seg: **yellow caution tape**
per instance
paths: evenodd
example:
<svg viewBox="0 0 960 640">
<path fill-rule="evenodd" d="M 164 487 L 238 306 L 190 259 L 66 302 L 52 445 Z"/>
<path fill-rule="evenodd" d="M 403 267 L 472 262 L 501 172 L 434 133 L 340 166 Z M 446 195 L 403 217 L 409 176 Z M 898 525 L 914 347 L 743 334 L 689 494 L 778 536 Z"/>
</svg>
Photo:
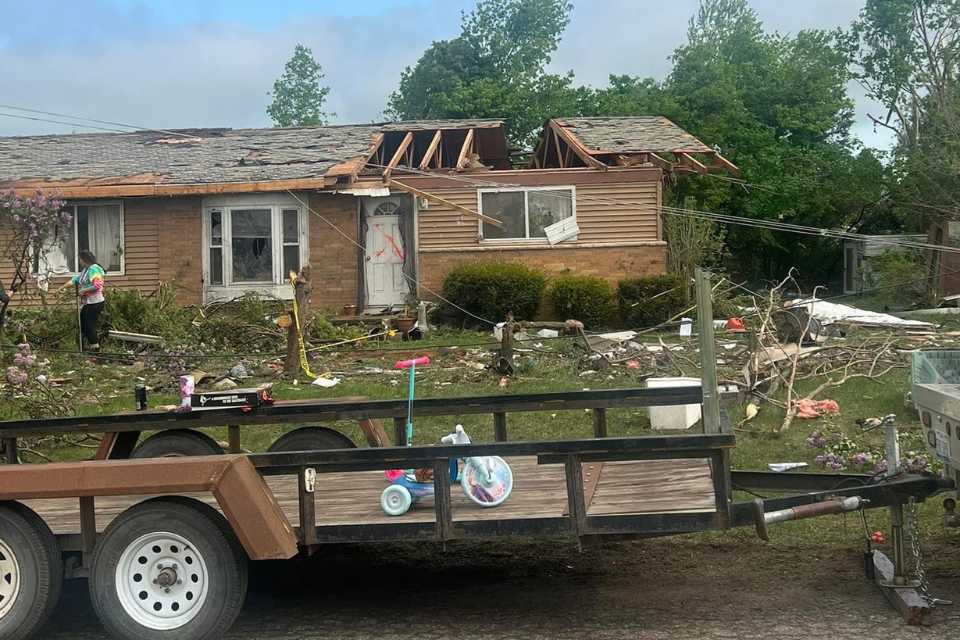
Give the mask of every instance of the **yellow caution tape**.
<svg viewBox="0 0 960 640">
<path fill-rule="evenodd" d="M 330 374 L 326 373 L 319 376 L 312 373 L 309 368 L 304 340 L 303 338 L 301 325 L 299 317 L 295 286 L 297 277 L 295 273 L 291 270 L 290 275 L 291 284 L 294 290 L 293 303 L 293 312 L 299 347 L 301 368 L 308 377 L 315 379 L 320 377 L 329 378 Z"/>
</svg>

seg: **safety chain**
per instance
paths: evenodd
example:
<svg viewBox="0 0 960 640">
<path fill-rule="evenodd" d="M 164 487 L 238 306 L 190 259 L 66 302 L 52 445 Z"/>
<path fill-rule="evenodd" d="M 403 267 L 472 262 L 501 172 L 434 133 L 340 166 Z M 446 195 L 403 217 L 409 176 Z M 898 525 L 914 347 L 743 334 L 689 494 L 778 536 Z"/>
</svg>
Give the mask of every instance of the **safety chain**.
<svg viewBox="0 0 960 640">
<path fill-rule="evenodd" d="M 951 605 L 952 601 L 939 599 L 930 595 L 930 586 L 924 566 L 920 542 L 919 520 L 916 500 L 912 495 L 906 504 L 905 512 L 907 529 L 913 561 L 913 568 L 915 577 L 919 583 L 919 589 L 923 598 L 931 608 L 940 605 Z"/>
</svg>

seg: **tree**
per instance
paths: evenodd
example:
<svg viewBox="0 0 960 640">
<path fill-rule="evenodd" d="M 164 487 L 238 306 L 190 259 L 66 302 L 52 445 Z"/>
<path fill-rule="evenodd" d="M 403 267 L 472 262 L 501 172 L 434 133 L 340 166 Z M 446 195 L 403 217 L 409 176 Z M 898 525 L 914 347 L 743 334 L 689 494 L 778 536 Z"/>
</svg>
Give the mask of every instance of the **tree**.
<svg viewBox="0 0 960 640">
<path fill-rule="evenodd" d="M 5 230 L 1 255 L 13 265 L 13 277 L 6 285 L 20 296 L 25 295 L 31 273 L 38 273 L 45 254 L 54 248 L 58 238 L 62 241 L 62 230 L 69 228 L 72 216 L 64 210 L 64 203 L 59 193 L 51 196 L 38 189 L 34 196 L 24 197 L 13 190 L 0 194 L 0 228 Z M 0 308 L 0 342 L 2 337 L 8 303 L 4 303 Z"/>
<path fill-rule="evenodd" d="M 915 230 L 933 224 L 933 233 L 949 219 L 960 219 L 960 89 L 956 82 L 960 52 L 960 5 L 954 0 L 868 0 L 848 35 L 847 45 L 855 76 L 871 97 L 883 105 L 887 113 L 870 116 L 875 125 L 892 130 L 898 136 L 892 157 L 890 188 L 896 216 Z M 931 251 L 930 273 L 936 270 L 935 254 Z"/>
<path fill-rule="evenodd" d="M 869 115 L 874 123 L 895 132 L 902 147 L 908 149 L 915 145 L 927 111 L 941 111 L 955 98 L 955 82 L 960 44 L 960 5 L 954 0 L 868 0 L 846 41 L 854 70 L 854 76 L 867 91 L 867 95 L 881 103 L 887 110 L 887 114 Z"/>
<path fill-rule="evenodd" d="M 545 118 L 560 115 L 560 106 L 572 104 L 576 94 L 571 92 L 572 72 L 562 75 L 548 74 L 545 70 L 567 24 L 572 6 L 570 0 L 482 0 L 473 11 L 462 15 L 461 33 L 457 38 L 433 42 L 414 67 L 407 67 L 402 73 L 398 89 L 391 94 L 385 114 L 390 118 L 401 120 L 448 118 L 505 118 L 508 137 L 516 145 L 529 143 Z"/>
<path fill-rule="evenodd" d="M 314 59 L 310 48 L 297 43 L 292 57 L 285 66 L 283 75 L 274 82 L 273 91 L 267 94 L 273 96 L 273 102 L 267 107 L 266 112 L 278 127 L 292 127 L 323 126 L 327 124 L 328 114 L 321 110 L 330 90 L 330 86 L 321 86 L 320 81 L 324 76 L 321 65 Z"/>
<path fill-rule="evenodd" d="M 863 169 L 874 156 L 868 153 L 861 160 L 850 134 L 853 106 L 846 92 L 847 58 L 835 34 L 819 31 L 802 31 L 789 38 L 765 31 L 754 10 L 743 0 L 704 0 L 689 25 L 687 42 L 674 52 L 672 70 L 663 82 L 612 76 L 610 88 L 596 91 L 590 100 L 580 102 L 587 115 L 663 115 L 720 150 L 741 168 L 742 183 L 718 176 L 681 178 L 665 196 L 666 203 L 681 207 L 692 200 L 698 209 L 753 218 L 829 228 L 848 228 L 867 204 L 880 199 L 880 182 L 865 184 L 866 177 L 878 178 Z M 725 236 L 732 269 L 750 278 L 764 278 L 796 266 L 805 278 L 818 281 L 830 276 L 839 254 L 837 242 L 734 225 Z"/>
</svg>

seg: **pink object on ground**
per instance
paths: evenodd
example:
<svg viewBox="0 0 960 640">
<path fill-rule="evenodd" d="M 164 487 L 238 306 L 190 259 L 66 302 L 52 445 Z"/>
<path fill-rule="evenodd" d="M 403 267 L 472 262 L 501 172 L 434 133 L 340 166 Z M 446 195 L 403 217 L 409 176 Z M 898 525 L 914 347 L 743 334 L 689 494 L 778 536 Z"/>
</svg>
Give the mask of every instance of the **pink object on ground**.
<svg viewBox="0 0 960 640">
<path fill-rule="evenodd" d="M 810 419 L 817 418 L 826 413 L 835 414 L 839 414 L 839 407 L 836 401 L 832 400 L 827 400 L 817 401 L 809 399 L 803 399 L 795 403 L 797 407 L 796 416 L 798 418 Z"/>
<path fill-rule="evenodd" d="M 396 361 L 396 368 L 401 369 L 408 368 L 414 365 L 421 365 L 430 363 L 430 358 L 425 356 L 423 357 L 411 360 Z"/>
</svg>

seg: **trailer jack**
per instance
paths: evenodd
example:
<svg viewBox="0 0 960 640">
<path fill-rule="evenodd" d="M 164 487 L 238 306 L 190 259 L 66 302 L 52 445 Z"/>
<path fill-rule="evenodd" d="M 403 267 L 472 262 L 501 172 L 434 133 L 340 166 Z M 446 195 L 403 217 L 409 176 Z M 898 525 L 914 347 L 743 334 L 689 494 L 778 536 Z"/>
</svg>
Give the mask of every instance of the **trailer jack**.
<svg viewBox="0 0 960 640">
<path fill-rule="evenodd" d="M 759 537 L 765 541 L 769 541 L 767 525 L 777 523 L 833 514 L 861 509 L 867 501 L 858 496 L 831 498 L 821 502 L 768 512 L 764 512 L 764 501 L 758 498 L 753 501 L 753 511 L 756 528 Z"/>
</svg>

